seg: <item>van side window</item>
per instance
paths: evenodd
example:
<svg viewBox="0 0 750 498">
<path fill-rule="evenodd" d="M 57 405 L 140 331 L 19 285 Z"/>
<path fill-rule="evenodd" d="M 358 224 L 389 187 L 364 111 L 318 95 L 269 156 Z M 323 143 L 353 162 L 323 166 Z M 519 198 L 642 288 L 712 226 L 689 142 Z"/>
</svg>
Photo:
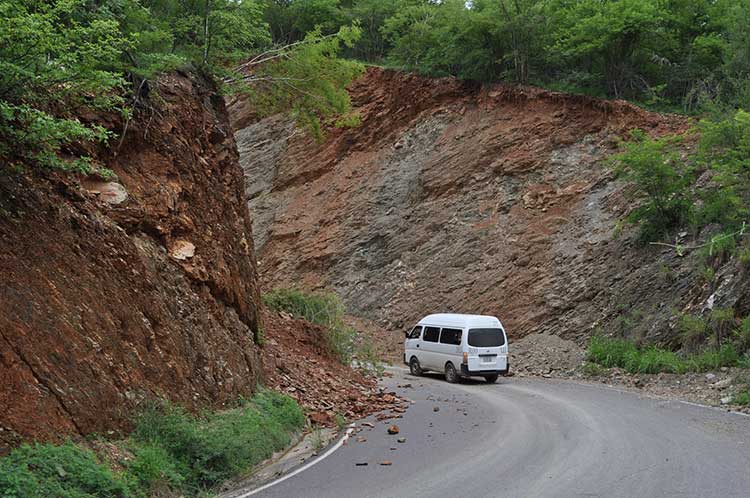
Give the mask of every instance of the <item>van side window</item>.
<svg viewBox="0 0 750 498">
<path fill-rule="evenodd" d="M 423 340 L 427 342 L 438 342 L 439 335 L 440 329 L 436 327 L 431 327 L 427 326 L 424 330 Z"/>
<path fill-rule="evenodd" d="M 411 331 L 408 336 L 409 339 L 414 339 L 419 338 L 420 334 L 421 334 L 422 328 L 421 326 L 415 326 Z"/>
<path fill-rule="evenodd" d="M 441 332 L 440 339 L 440 343 L 444 344 L 457 345 L 461 345 L 462 330 L 459 329 L 443 328 Z"/>
</svg>

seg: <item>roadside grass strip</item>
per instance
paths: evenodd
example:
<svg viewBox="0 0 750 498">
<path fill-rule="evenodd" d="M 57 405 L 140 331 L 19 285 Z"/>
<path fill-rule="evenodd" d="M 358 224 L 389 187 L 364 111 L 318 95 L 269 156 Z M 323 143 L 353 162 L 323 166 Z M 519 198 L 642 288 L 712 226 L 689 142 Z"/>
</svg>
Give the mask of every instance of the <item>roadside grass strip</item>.
<svg viewBox="0 0 750 498">
<path fill-rule="evenodd" d="M 228 479 L 247 472 L 274 453 L 289 445 L 293 434 L 303 429 L 306 420 L 302 409 L 292 398 L 270 391 L 261 391 L 249 400 L 242 400 L 235 408 L 194 416 L 181 407 L 162 401 L 149 404 L 135 420 L 135 429 L 128 439 L 117 443 L 121 456 L 112 461 L 105 461 L 90 449 L 70 441 L 60 445 L 46 443 L 24 444 L 0 460 L 0 498 L 31 498 L 44 497 L 77 498 L 111 497 L 116 498 L 138 498 L 179 495 L 187 497 L 203 496 Z"/>
</svg>

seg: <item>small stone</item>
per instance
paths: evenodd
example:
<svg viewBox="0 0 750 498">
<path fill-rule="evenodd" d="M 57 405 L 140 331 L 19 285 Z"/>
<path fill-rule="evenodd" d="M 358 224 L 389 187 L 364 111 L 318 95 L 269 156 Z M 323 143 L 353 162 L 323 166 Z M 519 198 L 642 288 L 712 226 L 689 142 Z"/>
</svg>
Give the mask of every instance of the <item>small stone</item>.
<svg viewBox="0 0 750 498">
<path fill-rule="evenodd" d="M 725 397 L 721 398 L 720 402 L 722 405 L 726 405 L 731 403 L 732 399 L 732 397 L 730 396 Z"/>
<path fill-rule="evenodd" d="M 716 375 L 712 373 L 709 373 L 705 375 L 706 380 L 710 382 L 714 381 L 716 379 Z"/>
<path fill-rule="evenodd" d="M 439 412 L 440 408 L 438 406 L 434 406 L 436 407 L 433 407 L 433 412 Z"/>
<path fill-rule="evenodd" d="M 725 366 L 720 368 L 720 369 L 722 372 L 726 372 L 730 369 L 728 367 Z"/>
<path fill-rule="evenodd" d="M 397 441 L 399 443 L 406 443 L 406 438 L 404 437 L 400 437 L 402 438 L 398 438 Z"/>
<path fill-rule="evenodd" d="M 732 381 L 731 377 L 726 379 L 724 379 L 717 382 L 712 385 L 715 389 L 722 390 L 727 388 L 731 385 Z"/>
<path fill-rule="evenodd" d="M 389 434 L 394 435 L 399 433 L 400 431 L 399 427 L 398 426 L 394 424 L 389 427 L 387 431 L 388 433 Z"/>
<path fill-rule="evenodd" d="M 195 245 L 191 242 L 184 240 L 176 240 L 172 245 L 170 249 L 170 254 L 174 259 L 181 260 L 185 260 L 194 257 L 196 250 Z"/>
</svg>

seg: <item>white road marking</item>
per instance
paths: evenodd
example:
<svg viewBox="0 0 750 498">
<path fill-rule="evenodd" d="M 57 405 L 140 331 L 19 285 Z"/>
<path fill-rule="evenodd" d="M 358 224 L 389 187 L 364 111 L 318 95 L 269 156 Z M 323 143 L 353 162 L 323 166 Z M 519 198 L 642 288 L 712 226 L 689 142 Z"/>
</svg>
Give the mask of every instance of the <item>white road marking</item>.
<svg viewBox="0 0 750 498">
<path fill-rule="evenodd" d="M 327 450 L 324 454 L 300 467 L 290 473 L 283 476 L 258 488 L 237 496 L 234 498 L 247 498 L 282 482 L 303 472 L 328 457 L 341 447 L 348 439 L 355 428 L 355 424 L 351 424 L 342 438 L 333 446 Z"/>
</svg>

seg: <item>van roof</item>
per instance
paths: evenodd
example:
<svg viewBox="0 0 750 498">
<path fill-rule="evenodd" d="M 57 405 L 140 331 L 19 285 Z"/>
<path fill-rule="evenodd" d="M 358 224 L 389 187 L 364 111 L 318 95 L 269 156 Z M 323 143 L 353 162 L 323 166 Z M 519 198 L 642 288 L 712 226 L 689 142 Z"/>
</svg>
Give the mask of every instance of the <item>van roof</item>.
<svg viewBox="0 0 750 498">
<path fill-rule="evenodd" d="M 503 328 L 498 318 L 493 316 L 483 315 L 442 313 L 440 314 L 433 314 L 426 316 L 419 321 L 419 324 L 424 325 L 449 326 L 464 328 L 470 327 L 481 328 Z"/>
</svg>

